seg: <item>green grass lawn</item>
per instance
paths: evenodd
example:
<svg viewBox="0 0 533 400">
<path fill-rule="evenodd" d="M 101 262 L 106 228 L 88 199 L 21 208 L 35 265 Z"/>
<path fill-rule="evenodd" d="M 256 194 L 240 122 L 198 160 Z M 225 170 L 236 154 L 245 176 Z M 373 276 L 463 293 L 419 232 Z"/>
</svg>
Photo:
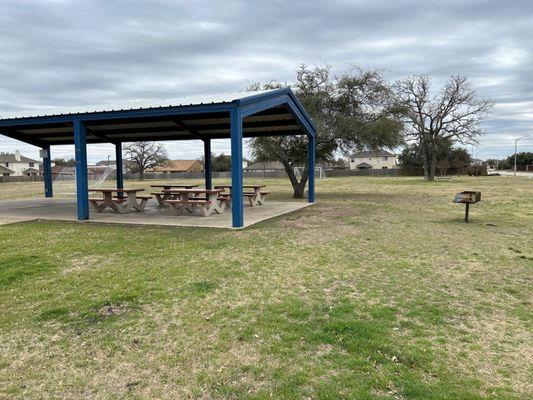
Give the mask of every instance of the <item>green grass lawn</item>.
<svg viewBox="0 0 533 400">
<path fill-rule="evenodd" d="M 231 399 L 311 398 L 316 399 L 525 399 L 533 397 L 532 374 L 533 181 L 521 178 L 488 177 L 484 178 L 456 178 L 453 182 L 426 183 L 417 178 L 330 178 L 317 181 L 318 205 L 238 231 L 185 228 L 129 227 L 59 222 L 34 222 L 0 226 L 0 399 L 176 399 L 180 398 Z M 462 223 L 464 207 L 452 203 L 453 194 L 462 190 L 482 190 L 483 201 L 471 208 L 471 224 Z M 0 198 L 33 197 L 42 192 L 41 184 L 0 184 Z M 290 199 L 290 188 L 286 180 L 267 180 L 273 199 Z M 131 186 L 146 186 L 153 182 L 127 184 Z"/>
</svg>

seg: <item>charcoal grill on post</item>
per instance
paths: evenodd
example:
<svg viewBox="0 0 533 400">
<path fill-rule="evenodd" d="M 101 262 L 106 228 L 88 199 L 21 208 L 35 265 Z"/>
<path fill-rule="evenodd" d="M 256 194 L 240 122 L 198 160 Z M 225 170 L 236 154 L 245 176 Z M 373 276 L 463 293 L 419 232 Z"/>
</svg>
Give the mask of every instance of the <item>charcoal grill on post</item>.
<svg viewBox="0 0 533 400">
<path fill-rule="evenodd" d="M 464 192 L 457 193 L 454 198 L 454 203 L 461 203 L 466 205 L 465 212 L 465 222 L 468 223 L 469 215 L 469 208 L 470 204 L 474 204 L 478 203 L 481 199 L 481 192 L 471 191 L 462 191 Z"/>
</svg>

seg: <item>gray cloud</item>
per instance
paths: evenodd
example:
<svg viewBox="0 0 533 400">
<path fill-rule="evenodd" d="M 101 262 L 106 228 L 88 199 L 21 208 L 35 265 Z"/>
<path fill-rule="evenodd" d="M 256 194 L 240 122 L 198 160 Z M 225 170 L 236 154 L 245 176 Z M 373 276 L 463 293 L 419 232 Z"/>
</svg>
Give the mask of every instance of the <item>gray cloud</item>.
<svg viewBox="0 0 533 400">
<path fill-rule="evenodd" d="M 487 134 L 475 152 L 481 157 L 504 156 L 512 152 L 513 137 L 531 133 L 532 141 L 523 141 L 522 149 L 533 151 L 533 33 L 533 3 L 529 1 L 424 1 L 418 0 L 396 1 L 256 1 L 144 1 L 4 0 L 0 5 L 0 113 L 45 107 L 108 103 L 127 100 L 171 97 L 241 90 L 248 82 L 274 79 L 290 82 L 299 63 L 317 64 L 328 63 L 340 71 L 354 63 L 367 68 L 379 68 L 392 80 L 414 73 L 431 74 L 436 90 L 450 74 L 463 74 L 469 77 L 481 95 L 492 98 L 496 104 L 492 118 L 485 123 Z M 169 153 L 176 157 L 198 157 L 202 151 L 200 143 L 167 143 Z M 36 157 L 37 149 L 0 136 L 0 150 L 20 149 Z M 93 162 L 113 153 L 109 145 L 90 146 L 89 157 Z M 72 148 L 65 146 L 54 149 L 56 155 L 74 154 Z M 215 150 L 229 152 L 229 144 L 223 141 L 214 145 Z"/>
</svg>

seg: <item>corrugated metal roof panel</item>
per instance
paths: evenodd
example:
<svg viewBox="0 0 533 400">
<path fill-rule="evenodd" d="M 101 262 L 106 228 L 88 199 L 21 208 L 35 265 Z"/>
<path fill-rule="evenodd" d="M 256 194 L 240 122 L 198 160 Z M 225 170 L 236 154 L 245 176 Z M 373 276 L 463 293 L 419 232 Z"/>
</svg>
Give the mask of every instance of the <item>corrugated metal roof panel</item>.
<svg viewBox="0 0 533 400">
<path fill-rule="evenodd" d="M 193 105 L 229 103 L 238 100 L 242 100 L 260 94 L 271 92 L 277 89 L 247 92 L 238 92 L 217 94 L 197 95 L 186 97 L 173 98 L 156 100 L 137 100 L 125 102 L 83 106 L 59 107 L 48 107 L 44 106 L 31 110 L 24 110 L 8 113 L 0 112 L 0 119 L 8 119 L 63 115 L 112 111 L 123 110 L 131 110 L 170 107 L 188 106 Z"/>
</svg>

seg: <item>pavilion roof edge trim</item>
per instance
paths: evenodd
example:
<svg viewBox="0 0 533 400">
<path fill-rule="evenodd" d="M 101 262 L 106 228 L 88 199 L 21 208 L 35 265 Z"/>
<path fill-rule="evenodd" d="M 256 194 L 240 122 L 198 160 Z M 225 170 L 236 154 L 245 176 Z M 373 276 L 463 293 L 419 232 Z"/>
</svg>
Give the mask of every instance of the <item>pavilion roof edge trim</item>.
<svg viewBox="0 0 533 400">
<path fill-rule="evenodd" d="M 207 100 L 200 95 L 192 96 L 188 98 L 178 98 L 162 99 L 158 101 L 138 100 L 114 104 L 84 105 L 86 106 L 70 106 L 62 108 L 55 108 L 49 112 L 45 109 L 37 111 L 22 110 L 18 112 L 8 113 L 5 117 L 0 113 L 0 121 L 4 121 L 25 120 L 39 118 L 66 117 L 82 117 L 88 115 L 101 114 L 115 112 L 131 112 L 151 110 L 159 110 L 172 109 L 172 110 L 207 107 L 225 106 L 229 108 L 233 104 L 239 104 L 240 101 L 247 101 L 269 95 L 274 92 L 280 93 L 279 89 L 250 92 L 240 92 L 212 95 L 207 95 Z M 60 110 L 69 109 L 73 110 L 68 112 L 60 111 Z"/>
</svg>

